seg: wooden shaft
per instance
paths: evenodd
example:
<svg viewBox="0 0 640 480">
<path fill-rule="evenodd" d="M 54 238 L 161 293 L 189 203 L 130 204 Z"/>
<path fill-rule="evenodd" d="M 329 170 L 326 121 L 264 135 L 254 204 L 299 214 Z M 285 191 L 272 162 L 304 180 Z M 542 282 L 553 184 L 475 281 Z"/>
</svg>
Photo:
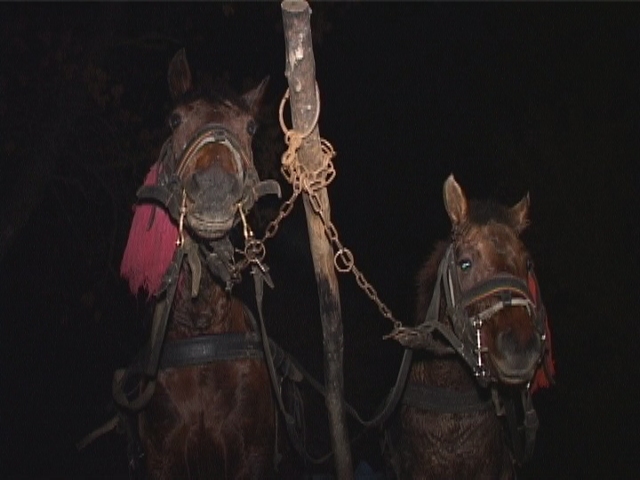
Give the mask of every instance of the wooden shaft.
<svg viewBox="0 0 640 480">
<path fill-rule="evenodd" d="M 338 284 L 333 262 L 333 250 L 326 236 L 321 218 L 314 212 L 307 194 L 303 194 L 310 244 L 318 290 L 323 336 L 326 397 L 332 446 L 335 460 L 336 475 L 339 480 L 353 480 L 353 470 L 345 419 L 343 365 L 343 332 Z M 312 171 L 322 166 L 322 153 L 318 128 L 312 124 L 318 109 L 315 72 L 315 62 L 312 45 L 310 23 L 311 11 L 306 1 L 285 0 L 281 4 L 286 45 L 286 76 L 289 84 L 292 121 L 294 130 L 300 132 L 313 131 L 304 140 L 298 152 L 300 162 Z M 326 188 L 316 191 L 326 219 L 330 220 L 330 206 Z"/>
</svg>

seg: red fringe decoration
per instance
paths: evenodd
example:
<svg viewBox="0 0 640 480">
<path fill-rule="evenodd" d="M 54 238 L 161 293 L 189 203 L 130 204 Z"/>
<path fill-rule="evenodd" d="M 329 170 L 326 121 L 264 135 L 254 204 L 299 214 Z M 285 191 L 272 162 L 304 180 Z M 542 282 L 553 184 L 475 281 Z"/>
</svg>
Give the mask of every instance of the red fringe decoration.
<svg viewBox="0 0 640 480">
<path fill-rule="evenodd" d="M 134 295 L 141 289 L 145 289 L 149 297 L 157 293 L 161 285 L 162 279 L 171 262 L 175 250 L 178 237 L 178 229 L 166 211 L 161 208 L 151 204 L 139 204 L 134 206 L 134 215 L 126 247 L 124 252 L 120 270 L 122 277 L 127 279 L 131 290 Z M 151 168 L 144 181 L 144 185 L 152 185 L 157 183 L 157 179 L 161 164 L 157 162 Z"/>
<path fill-rule="evenodd" d="M 551 335 L 548 320 L 548 318 L 545 318 L 545 351 L 543 357 L 541 366 L 537 370 L 531 383 L 530 392 L 532 394 L 538 390 L 543 388 L 547 388 L 551 386 L 551 381 L 555 376 L 555 362 L 552 353 Z M 530 290 L 534 298 L 538 299 L 537 282 L 533 273 L 531 273 L 528 282 Z"/>
<path fill-rule="evenodd" d="M 533 395 L 538 389 L 547 388 L 551 386 L 551 381 L 555 376 L 555 363 L 552 352 L 551 339 L 551 335 L 548 322 L 548 319 L 545 323 L 546 336 L 545 343 L 545 352 L 543 357 L 541 366 L 537 370 L 531 383 L 530 391 Z"/>
<path fill-rule="evenodd" d="M 532 394 L 543 388 L 549 388 L 551 385 L 551 381 L 556 375 L 555 361 L 551 349 L 551 330 L 549 330 L 549 319 L 545 318 L 544 324 L 545 336 L 544 347 L 545 347 L 542 359 L 542 363 L 534 375 L 529 390 Z M 532 271 L 529 275 L 529 289 L 534 298 L 538 299 L 538 281 Z"/>
</svg>

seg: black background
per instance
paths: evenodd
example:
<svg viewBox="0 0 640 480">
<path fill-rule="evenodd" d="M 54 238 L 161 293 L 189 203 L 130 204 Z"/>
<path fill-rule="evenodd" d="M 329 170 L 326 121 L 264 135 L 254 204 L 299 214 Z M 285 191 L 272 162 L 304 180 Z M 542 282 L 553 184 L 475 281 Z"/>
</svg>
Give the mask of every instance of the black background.
<svg viewBox="0 0 640 480">
<path fill-rule="evenodd" d="M 638 400 L 639 233 L 637 187 L 640 8 L 631 4 L 551 4 L 365 3 L 312 4 L 315 61 L 322 102 L 319 132 L 335 146 L 338 177 L 329 188 L 333 219 L 344 244 L 353 250 L 358 265 L 400 320 L 413 315 L 414 276 L 435 240 L 447 236 L 449 225 L 442 204 L 442 182 L 452 171 L 469 196 L 515 204 L 528 190 L 532 200 L 531 225 L 524 238 L 531 249 L 550 318 L 557 369 L 557 386 L 534 397 L 541 423 L 534 460 L 521 473 L 522 478 L 636 478 L 640 470 Z M 171 56 L 183 45 L 197 79 L 225 78 L 239 91 L 271 76 L 256 160 L 262 176 L 275 176 L 284 146 L 275 115 L 286 86 L 281 11 L 278 3 L 163 3 L 45 4 L 3 3 L 0 7 L 1 38 L 0 79 L 1 170 L 0 317 L 0 476 L 10 478 L 126 477 L 125 439 L 110 433 L 78 455 L 73 444 L 107 418 L 111 372 L 127 363 L 144 340 L 145 297 L 133 297 L 118 273 L 137 189 L 167 134 L 164 122 L 169 103 L 165 72 Z M 277 287 L 266 300 L 270 333 L 313 371 L 321 375 L 321 336 L 301 205 L 266 249 Z M 345 348 L 345 381 L 348 400 L 369 414 L 392 386 L 400 349 L 380 338 L 390 327 L 347 275 L 341 277 Z M 296 308 L 277 318 L 279 297 L 295 301 Z M 378 466 L 377 460 L 356 449 L 355 456 Z"/>
</svg>

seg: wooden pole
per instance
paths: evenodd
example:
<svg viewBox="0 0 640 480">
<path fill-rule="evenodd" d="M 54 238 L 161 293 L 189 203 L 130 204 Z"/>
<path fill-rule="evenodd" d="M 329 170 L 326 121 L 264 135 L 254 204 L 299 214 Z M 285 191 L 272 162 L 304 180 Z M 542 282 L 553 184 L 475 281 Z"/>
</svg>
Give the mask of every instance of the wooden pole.
<svg viewBox="0 0 640 480">
<path fill-rule="evenodd" d="M 326 398 L 332 447 L 334 453 L 336 473 L 338 480 L 349 480 L 354 477 L 345 419 L 343 365 L 343 332 L 338 284 L 334 267 L 332 248 L 327 238 L 321 218 L 313 210 L 308 194 L 302 193 L 318 291 L 323 335 Z M 294 0 L 285 0 L 281 4 L 286 45 L 286 66 L 285 75 L 288 79 L 293 129 L 301 133 L 313 128 L 312 132 L 303 141 L 298 153 L 300 163 L 312 171 L 322 166 L 322 153 L 318 127 L 314 123 L 319 106 L 316 88 L 315 63 L 312 45 L 310 22 L 311 11 L 306 1 Z M 326 220 L 330 220 L 330 207 L 326 187 L 316 192 Z"/>
</svg>

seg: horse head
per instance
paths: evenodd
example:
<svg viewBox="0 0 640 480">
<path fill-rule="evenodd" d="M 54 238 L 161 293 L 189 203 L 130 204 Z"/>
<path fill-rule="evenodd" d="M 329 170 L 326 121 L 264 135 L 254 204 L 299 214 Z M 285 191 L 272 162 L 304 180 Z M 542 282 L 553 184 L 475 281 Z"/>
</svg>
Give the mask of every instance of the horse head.
<svg viewBox="0 0 640 480">
<path fill-rule="evenodd" d="M 401 402 L 402 406 L 385 433 L 388 464 L 399 478 L 514 478 L 513 462 L 524 463 L 532 456 L 538 422 L 529 393 L 540 387 L 548 386 L 553 375 L 550 339 L 546 316 L 530 255 L 521 238 L 528 222 L 530 200 L 528 194 L 510 208 L 491 201 L 471 202 L 451 175 L 443 184 L 444 202 L 452 227 L 449 242 L 439 242 L 418 275 L 417 327 L 397 329 L 396 337 L 404 345 L 416 351 Z M 515 405 L 519 396 L 521 408 Z"/>
<path fill-rule="evenodd" d="M 258 86 L 242 95 L 223 98 L 218 94 L 204 94 L 193 87 L 191 72 L 183 49 L 173 57 L 168 70 L 168 80 L 174 106 L 168 120 L 172 133 L 162 149 L 163 177 L 161 181 L 168 188 L 171 199 L 170 209 L 179 221 L 181 216 L 191 236 L 206 239 L 222 238 L 239 220 L 240 208 L 244 213 L 250 209 L 258 196 L 256 188 L 260 183 L 254 166 L 252 150 L 252 139 L 257 127 L 255 119 L 268 79 L 264 79 Z"/>
<path fill-rule="evenodd" d="M 545 351 L 546 320 L 531 257 L 520 236 L 527 225 L 530 201 L 528 194 L 512 207 L 505 207 L 493 202 L 469 202 L 454 177 L 450 176 L 445 182 L 443 190 L 445 207 L 452 224 L 452 241 L 442 261 L 446 263 L 441 270 L 446 273 L 443 279 L 447 308 L 443 313 L 464 348 L 465 358 L 482 382 L 495 381 L 510 385 L 522 385 L 531 381 Z"/>
<path fill-rule="evenodd" d="M 144 287 L 151 294 L 157 294 L 161 288 L 162 279 L 172 260 L 177 245 L 181 245 L 187 237 L 202 250 L 202 255 L 210 270 L 229 287 L 237 281 L 237 272 L 232 271 L 234 248 L 228 240 L 228 233 L 252 207 L 259 197 L 268 194 L 281 194 L 277 181 L 260 181 L 253 161 L 252 140 L 257 128 L 256 118 L 268 80 L 264 79 L 258 86 L 241 95 L 226 90 L 208 91 L 195 87 L 184 49 L 175 54 L 168 67 L 168 82 L 174 106 L 168 118 L 171 134 L 162 147 L 160 156 L 137 193 L 139 204 L 136 208 L 129 239 L 120 270 L 129 281 L 132 292 Z M 200 261 L 190 255 L 192 273 L 198 271 Z M 199 273 L 192 289 L 196 296 Z"/>
</svg>

